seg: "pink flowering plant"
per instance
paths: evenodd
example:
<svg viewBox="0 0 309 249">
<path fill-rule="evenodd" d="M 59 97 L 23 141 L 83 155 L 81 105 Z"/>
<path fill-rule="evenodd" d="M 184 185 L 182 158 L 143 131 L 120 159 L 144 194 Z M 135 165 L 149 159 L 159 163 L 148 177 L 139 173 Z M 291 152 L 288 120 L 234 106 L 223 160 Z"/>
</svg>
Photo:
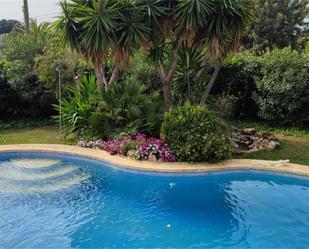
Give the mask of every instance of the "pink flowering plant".
<svg viewBox="0 0 309 249">
<path fill-rule="evenodd" d="M 163 140 L 153 137 L 149 137 L 144 134 L 139 133 L 134 136 L 123 136 L 113 139 L 106 141 L 98 140 L 86 142 L 80 141 L 79 145 L 83 147 L 97 148 L 102 149 L 112 154 L 118 154 L 128 156 L 138 160 L 158 160 L 166 162 L 173 162 L 178 161 L 176 157 L 170 150 L 167 144 Z"/>
</svg>

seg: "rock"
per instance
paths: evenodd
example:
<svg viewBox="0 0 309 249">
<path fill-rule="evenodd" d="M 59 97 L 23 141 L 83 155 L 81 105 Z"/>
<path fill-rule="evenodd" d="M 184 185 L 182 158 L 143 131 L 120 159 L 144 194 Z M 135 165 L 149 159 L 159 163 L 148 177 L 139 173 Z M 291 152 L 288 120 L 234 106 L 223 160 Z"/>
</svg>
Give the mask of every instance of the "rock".
<svg viewBox="0 0 309 249">
<path fill-rule="evenodd" d="M 242 130 L 246 133 L 253 134 L 257 133 L 255 132 L 257 131 L 253 128 L 246 128 Z"/>
<path fill-rule="evenodd" d="M 235 151 L 238 153 L 257 152 L 255 151 L 263 150 L 267 149 L 270 150 L 274 149 L 280 146 L 280 143 L 278 139 L 270 132 L 256 132 L 256 130 L 251 128 L 247 129 L 237 129 L 232 132 L 232 138 L 233 142 L 235 145 Z"/>
<path fill-rule="evenodd" d="M 156 155 L 152 154 L 151 153 L 148 157 L 148 161 L 157 161 L 157 159 Z"/>
<path fill-rule="evenodd" d="M 135 150 L 130 150 L 127 152 L 127 156 L 133 158 L 135 153 Z"/>
<path fill-rule="evenodd" d="M 276 141 L 270 141 L 268 145 L 268 148 L 271 149 L 271 150 L 276 148 L 280 146 L 280 143 Z"/>
</svg>

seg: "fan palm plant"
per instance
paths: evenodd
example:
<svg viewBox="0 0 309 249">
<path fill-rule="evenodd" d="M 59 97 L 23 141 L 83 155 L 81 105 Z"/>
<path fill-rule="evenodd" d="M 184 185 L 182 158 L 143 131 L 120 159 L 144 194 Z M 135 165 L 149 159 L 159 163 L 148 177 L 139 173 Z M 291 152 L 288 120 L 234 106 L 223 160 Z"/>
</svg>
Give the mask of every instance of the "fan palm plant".
<svg viewBox="0 0 309 249">
<path fill-rule="evenodd" d="M 131 134 L 135 134 L 138 132 L 142 132 L 154 135 L 159 135 L 160 126 L 163 119 L 163 114 L 161 98 L 158 92 L 153 92 L 147 95 L 145 86 L 137 82 L 131 81 L 133 82 L 127 81 L 129 82 L 114 83 L 109 87 L 107 91 L 102 92 L 100 101 L 97 110 L 93 114 L 92 125 L 99 134 L 108 137 L 112 137 L 123 132 Z"/>
</svg>

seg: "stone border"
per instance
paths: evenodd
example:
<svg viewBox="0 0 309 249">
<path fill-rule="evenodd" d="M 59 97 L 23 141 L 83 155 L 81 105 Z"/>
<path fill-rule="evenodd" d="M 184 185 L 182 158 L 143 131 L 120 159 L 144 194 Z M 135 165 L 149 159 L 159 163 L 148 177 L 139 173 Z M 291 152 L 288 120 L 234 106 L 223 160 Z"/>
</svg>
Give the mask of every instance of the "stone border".
<svg viewBox="0 0 309 249">
<path fill-rule="evenodd" d="M 0 153 L 11 152 L 44 152 L 74 155 L 98 160 L 127 169 L 138 170 L 153 172 L 188 173 L 207 172 L 233 170 L 261 170 L 284 173 L 300 175 L 309 177 L 309 166 L 297 164 L 288 163 L 284 161 L 271 161 L 261 160 L 239 159 L 228 160 L 217 163 L 196 163 L 194 164 L 178 162 L 174 163 L 161 162 L 141 161 L 134 160 L 123 156 L 111 155 L 105 151 L 66 145 L 46 144 L 18 144 L 14 145 L 0 145 Z"/>
</svg>

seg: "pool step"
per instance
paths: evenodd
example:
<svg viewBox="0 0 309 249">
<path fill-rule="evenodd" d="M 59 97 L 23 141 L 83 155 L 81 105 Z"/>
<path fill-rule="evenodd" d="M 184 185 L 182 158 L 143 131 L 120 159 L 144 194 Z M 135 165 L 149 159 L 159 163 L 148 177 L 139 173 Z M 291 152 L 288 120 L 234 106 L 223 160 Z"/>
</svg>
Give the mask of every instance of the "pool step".
<svg viewBox="0 0 309 249">
<path fill-rule="evenodd" d="M 57 191 L 69 188 L 80 184 L 84 181 L 90 178 L 90 175 L 87 173 L 80 173 L 82 174 L 72 176 L 71 178 L 59 180 L 52 183 L 42 184 L 44 185 L 17 185 L 12 182 L 10 184 L 10 182 L 6 180 L 0 181 L 0 192 L 4 193 L 23 194 L 32 194 L 45 193 Z"/>
<path fill-rule="evenodd" d="M 10 162 L 13 166 L 21 168 L 32 169 L 34 169 L 47 168 L 59 163 L 60 161 L 61 160 L 49 159 L 39 159 L 25 158 L 22 158 L 18 159 L 11 159 Z"/>
<path fill-rule="evenodd" d="M 0 166 L 0 178 L 4 179 L 13 180 L 42 180 L 55 177 L 60 177 L 70 173 L 78 169 L 77 167 L 73 167 L 73 166 L 68 165 L 48 172 L 25 172 L 17 170 L 13 168 L 3 167 L 2 169 Z"/>
</svg>

